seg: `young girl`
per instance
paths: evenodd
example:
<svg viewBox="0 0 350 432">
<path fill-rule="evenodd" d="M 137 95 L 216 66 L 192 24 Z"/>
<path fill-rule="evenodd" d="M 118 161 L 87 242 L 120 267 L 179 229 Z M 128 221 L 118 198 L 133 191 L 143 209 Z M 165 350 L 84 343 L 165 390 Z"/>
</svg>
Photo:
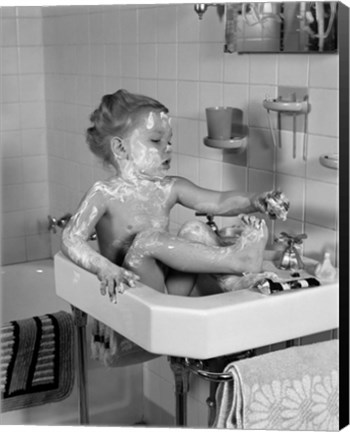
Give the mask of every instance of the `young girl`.
<svg viewBox="0 0 350 432">
<path fill-rule="evenodd" d="M 289 204 L 282 193 L 274 191 L 258 194 L 231 191 L 221 192 L 204 189 L 184 178 L 167 175 L 171 160 L 171 146 L 172 130 L 167 108 L 159 102 L 151 98 L 121 90 L 103 97 L 99 107 L 93 113 L 90 119 L 93 125 L 87 130 L 87 141 L 93 153 L 115 168 L 116 174 L 107 180 L 97 181 L 85 195 L 62 235 L 62 250 L 75 263 L 96 274 L 101 282 L 101 294 L 109 294 L 111 301 L 116 301 L 117 292 L 123 292 L 125 288 L 134 287 L 137 280 L 153 288 L 170 294 L 189 295 L 195 283 L 195 275 L 199 273 L 241 274 L 261 271 L 264 250 L 268 235 L 265 221 L 252 217 L 238 217 L 239 238 L 234 244 L 223 245 L 218 236 L 204 222 L 192 221 L 182 226 L 177 236 L 171 235 L 168 231 L 170 211 L 176 203 L 202 213 L 224 216 L 236 216 L 247 213 L 260 212 L 267 214 L 272 218 L 286 219 Z M 89 236 L 96 230 L 100 252 L 95 251 L 88 243 Z"/>
</svg>

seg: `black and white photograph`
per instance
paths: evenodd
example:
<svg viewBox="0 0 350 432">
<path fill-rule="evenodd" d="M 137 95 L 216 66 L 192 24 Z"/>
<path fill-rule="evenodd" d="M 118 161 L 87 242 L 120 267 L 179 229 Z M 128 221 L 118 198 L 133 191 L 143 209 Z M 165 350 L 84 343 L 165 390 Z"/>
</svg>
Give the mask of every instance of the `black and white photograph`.
<svg viewBox="0 0 350 432">
<path fill-rule="evenodd" d="M 5 426 L 78 426 L 134 428 L 227 429 L 271 431 L 339 431 L 349 426 L 349 5 L 342 1 L 228 2 L 221 3 L 155 2 L 0 2 L 1 209 L 1 394 L 0 425 Z"/>
</svg>

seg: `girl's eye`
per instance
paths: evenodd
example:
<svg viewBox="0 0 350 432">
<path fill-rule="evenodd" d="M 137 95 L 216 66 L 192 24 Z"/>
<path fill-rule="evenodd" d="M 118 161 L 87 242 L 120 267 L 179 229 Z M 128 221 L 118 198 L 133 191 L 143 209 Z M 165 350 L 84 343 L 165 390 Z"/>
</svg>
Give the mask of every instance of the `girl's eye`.
<svg viewBox="0 0 350 432">
<path fill-rule="evenodd" d="M 156 143 L 160 143 L 160 139 L 156 140 L 157 139 L 151 139 L 151 142 Z"/>
</svg>

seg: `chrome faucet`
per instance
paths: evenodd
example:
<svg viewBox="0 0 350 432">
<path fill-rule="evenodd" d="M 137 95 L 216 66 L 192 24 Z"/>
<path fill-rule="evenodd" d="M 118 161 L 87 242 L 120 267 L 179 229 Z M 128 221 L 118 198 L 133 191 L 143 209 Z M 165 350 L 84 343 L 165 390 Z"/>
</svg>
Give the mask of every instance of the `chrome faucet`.
<svg viewBox="0 0 350 432">
<path fill-rule="evenodd" d="M 299 253 L 298 249 L 301 245 L 303 241 L 307 236 L 305 233 L 293 236 L 287 233 L 283 232 L 278 236 L 280 237 L 275 238 L 275 242 L 284 243 L 286 246 L 282 254 L 279 265 L 279 268 L 285 270 L 298 270 L 304 268 L 304 264 Z"/>
<path fill-rule="evenodd" d="M 49 224 L 48 229 L 54 233 L 58 232 L 57 231 L 56 227 L 59 227 L 63 229 L 67 224 L 71 218 L 73 216 L 69 213 L 67 213 L 59 219 L 57 219 L 54 217 L 48 216 Z"/>
<path fill-rule="evenodd" d="M 219 229 L 214 220 L 214 216 L 210 214 L 200 212 L 196 212 L 195 215 L 198 216 L 205 216 L 207 217 L 207 221 L 206 224 L 211 227 L 212 230 L 218 235 Z"/>
<path fill-rule="evenodd" d="M 61 228 L 62 230 L 67 225 L 72 216 L 72 214 L 68 213 L 58 219 L 49 215 L 48 218 L 49 221 L 48 230 L 54 232 L 52 233 L 57 233 L 57 227 Z M 89 238 L 89 240 L 95 240 L 97 236 L 95 231 Z"/>
</svg>

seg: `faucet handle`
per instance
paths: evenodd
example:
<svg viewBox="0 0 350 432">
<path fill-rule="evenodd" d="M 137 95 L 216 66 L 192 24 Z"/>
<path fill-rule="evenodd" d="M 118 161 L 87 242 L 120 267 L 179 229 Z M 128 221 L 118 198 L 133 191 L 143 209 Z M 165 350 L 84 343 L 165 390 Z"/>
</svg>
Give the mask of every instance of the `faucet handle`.
<svg viewBox="0 0 350 432">
<path fill-rule="evenodd" d="M 49 223 L 48 226 L 48 230 L 54 232 L 52 233 L 56 233 L 57 231 L 56 226 L 57 228 L 57 222 L 56 218 L 52 217 L 49 215 L 48 214 L 48 219 Z"/>
<path fill-rule="evenodd" d="M 66 213 L 65 215 L 60 218 L 57 222 L 57 226 L 61 227 L 59 228 L 64 228 L 67 224 L 68 223 L 72 216 L 72 214 L 70 213 Z"/>
<path fill-rule="evenodd" d="M 296 235 L 292 235 L 285 232 L 282 232 L 278 235 L 280 236 L 275 237 L 275 242 L 287 242 L 289 246 L 296 244 L 302 244 L 303 240 L 307 238 L 307 234 L 305 233 L 298 234 Z"/>
<path fill-rule="evenodd" d="M 206 216 L 207 220 L 207 225 L 210 226 L 215 233 L 218 233 L 219 229 L 217 225 L 214 220 L 214 216 L 211 214 L 203 212 L 195 212 L 195 216 Z"/>
</svg>

